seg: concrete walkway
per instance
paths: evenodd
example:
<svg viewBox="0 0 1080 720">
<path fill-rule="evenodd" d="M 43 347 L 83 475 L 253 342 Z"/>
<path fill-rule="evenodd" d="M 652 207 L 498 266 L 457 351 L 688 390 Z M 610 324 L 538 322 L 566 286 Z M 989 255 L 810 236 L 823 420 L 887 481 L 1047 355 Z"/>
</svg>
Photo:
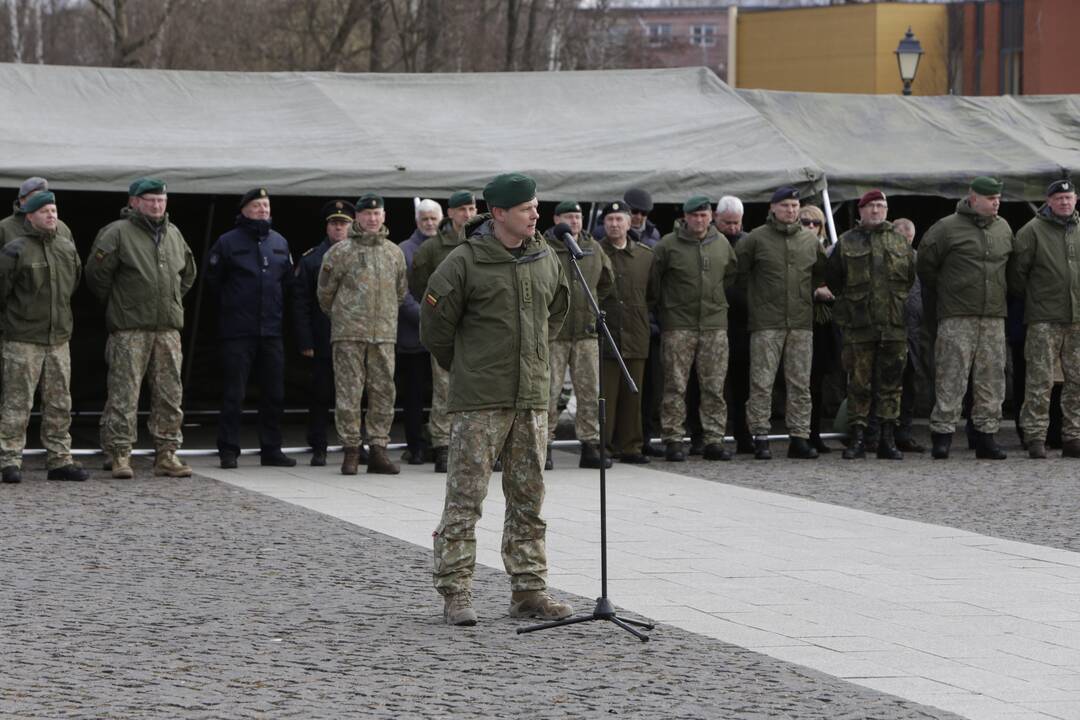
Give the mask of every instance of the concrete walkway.
<svg viewBox="0 0 1080 720">
<path fill-rule="evenodd" d="M 648 469 L 617 465 L 608 475 L 609 597 L 624 610 L 817 670 L 867 687 L 972 718 L 1080 718 L 1080 554 Z M 197 472 L 428 548 L 442 507 L 443 478 L 426 466 L 403 466 L 402 476 L 341 476 L 335 468 L 262 469 L 246 456 L 239 470 L 221 471 L 210 457 L 192 460 Z M 600 589 L 598 473 L 560 469 L 546 474 L 550 586 L 594 598 Z M 498 478 L 494 479 L 478 532 L 479 562 L 501 569 L 499 550 L 503 501 Z M 576 465 L 570 454 L 556 453 L 557 467 Z M 725 467 L 738 474 L 740 461 Z M 440 603 L 432 590 L 432 607 Z"/>
</svg>

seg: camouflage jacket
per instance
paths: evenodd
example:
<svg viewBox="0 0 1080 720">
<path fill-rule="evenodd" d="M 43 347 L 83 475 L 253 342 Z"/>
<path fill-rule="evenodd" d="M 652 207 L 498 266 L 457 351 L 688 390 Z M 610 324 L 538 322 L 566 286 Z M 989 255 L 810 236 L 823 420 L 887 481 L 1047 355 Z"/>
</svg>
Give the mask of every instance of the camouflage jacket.
<svg viewBox="0 0 1080 720">
<path fill-rule="evenodd" d="M 332 245 L 323 258 L 317 286 L 317 296 L 320 307 L 331 319 L 331 343 L 342 341 L 354 341 L 370 343 L 395 343 L 397 338 L 398 309 L 407 291 L 405 256 L 400 248 L 389 240 L 385 226 L 375 233 L 358 232 L 350 235 L 349 239 Z"/>
<path fill-rule="evenodd" d="M 735 280 L 737 263 L 735 253 L 726 237 L 711 224 L 704 238 L 700 240 L 690 236 L 682 226 L 663 237 L 653 249 L 654 257 L 648 293 L 649 303 L 656 314 L 662 331 L 680 329 L 701 330 L 727 328 L 728 308 L 726 289 Z"/>
<path fill-rule="evenodd" d="M 781 223 L 770 213 L 765 224 L 755 229 L 737 243 L 739 282 L 747 287 L 747 299 L 750 331 L 769 329 L 813 329 L 813 292 L 823 281 L 826 258 L 823 248 L 814 233 L 797 222 L 790 224 Z"/>
<path fill-rule="evenodd" d="M 958 203 L 956 213 L 939 220 L 924 235 L 919 246 L 917 268 L 925 296 L 937 301 L 924 307 L 924 313 L 933 314 L 933 321 L 955 316 L 1006 317 L 1006 267 L 1013 250 L 1013 235 L 1008 223 L 1000 217 L 987 217 L 976 214 L 965 199 Z"/>
<path fill-rule="evenodd" d="M 557 335 L 568 309 L 568 282 L 555 255 L 539 233 L 525 243 L 519 256 L 508 251 L 493 234 L 490 215 L 481 215 L 466 224 L 467 240 L 448 256 L 432 275 L 421 303 L 421 340 L 442 367 L 450 371 L 448 411 L 492 409 L 544 410 L 548 409 L 550 368 L 548 350 L 549 339 Z"/>
<path fill-rule="evenodd" d="M 73 326 L 71 298 L 80 281 L 82 265 L 73 241 L 57 232 L 48 233 L 31 228 L 20 236 L 8 242 L 0 252 L 0 303 L 4 340 L 50 345 L 66 342 L 71 338 Z"/>
<path fill-rule="evenodd" d="M 114 221 L 100 231 L 91 249 L 85 270 L 86 282 L 93 294 L 106 305 L 106 324 L 109 331 L 141 329 L 146 330 L 182 329 L 184 322 L 183 297 L 195 282 L 196 270 L 193 255 L 179 229 L 170 222 L 167 215 L 160 224 L 155 224 L 143 215 L 129 208 L 122 210 L 123 219 Z"/>
<path fill-rule="evenodd" d="M 570 254 L 562 240 L 556 238 L 550 229 L 543 235 L 561 263 L 569 288 L 569 308 L 564 323 L 557 336 L 550 339 L 558 341 L 573 341 L 596 338 L 596 326 L 594 314 L 580 287 L 580 283 L 570 263 Z M 576 239 L 585 256 L 578 263 L 592 294 L 600 303 L 610 295 L 612 290 L 612 270 L 607 255 L 601 251 L 600 244 L 583 230 Z"/>
<path fill-rule="evenodd" d="M 1074 212 L 1070 218 L 1058 218 L 1045 206 L 1039 210 L 1038 215 L 1023 226 L 1016 234 L 1014 252 L 1007 266 L 1009 290 L 1024 299 L 1026 324 L 1043 322 L 1066 323 L 1080 323 L 1080 214 Z"/>
<path fill-rule="evenodd" d="M 842 329 L 845 344 L 878 340 L 906 340 L 907 334 L 905 308 L 909 291 L 915 279 L 915 255 L 905 238 L 894 230 L 888 221 L 872 228 L 859 226 L 843 234 L 827 261 L 826 282 L 836 297 L 832 318 Z"/>
</svg>

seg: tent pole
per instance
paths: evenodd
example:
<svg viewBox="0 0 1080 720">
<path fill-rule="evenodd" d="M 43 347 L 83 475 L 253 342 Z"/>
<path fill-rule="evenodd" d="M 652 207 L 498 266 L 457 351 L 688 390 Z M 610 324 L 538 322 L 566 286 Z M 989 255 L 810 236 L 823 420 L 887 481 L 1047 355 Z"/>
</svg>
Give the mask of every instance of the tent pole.
<svg viewBox="0 0 1080 720">
<path fill-rule="evenodd" d="M 832 247 L 835 247 L 838 241 L 829 194 L 827 188 L 822 190 L 822 197 L 825 207 L 826 223 Z"/>
</svg>

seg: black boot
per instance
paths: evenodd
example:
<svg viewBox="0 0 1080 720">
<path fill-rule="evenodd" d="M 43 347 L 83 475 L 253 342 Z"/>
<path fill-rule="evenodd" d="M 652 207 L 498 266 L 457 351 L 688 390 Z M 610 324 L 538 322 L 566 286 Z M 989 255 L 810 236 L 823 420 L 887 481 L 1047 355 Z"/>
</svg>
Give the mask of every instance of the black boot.
<svg viewBox="0 0 1080 720">
<path fill-rule="evenodd" d="M 13 465 L 9 466 L 2 467 L 2 482 L 9 484 L 18 484 L 22 480 L 20 468 Z"/>
<path fill-rule="evenodd" d="M 687 459 L 683 449 L 683 442 L 673 441 L 666 443 L 665 459 L 670 462 L 683 462 Z"/>
<path fill-rule="evenodd" d="M 876 454 L 879 459 L 896 460 L 903 460 L 903 453 L 896 447 L 895 438 L 895 423 L 891 422 L 883 422 L 880 426 L 880 436 Z"/>
<path fill-rule="evenodd" d="M 691 456 L 698 456 L 703 454 L 705 445 L 702 437 L 691 437 L 691 440 L 688 453 Z"/>
<path fill-rule="evenodd" d="M 599 469 L 601 466 L 601 458 L 598 446 L 588 443 L 583 442 L 581 445 L 581 453 L 579 463 L 579 468 L 592 469 Z M 603 467 L 610 468 L 612 464 L 611 457 L 603 457 Z"/>
<path fill-rule="evenodd" d="M 77 463 L 72 463 L 64 466 L 48 470 L 47 475 L 47 479 L 51 480 L 70 481 L 80 482 L 85 481 L 90 477 L 89 473 Z"/>
<path fill-rule="evenodd" d="M 772 456 L 769 446 L 769 439 L 767 435 L 763 435 L 759 436 L 755 436 L 753 441 L 755 450 L 754 451 L 755 459 L 760 460 L 770 460 Z"/>
<path fill-rule="evenodd" d="M 826 444 L 818 432 L 812 432 L 809 441 L 811 446 L 821 454 L 832 453 L 832 448 Z"/>
<path fill-rule="evenodd" d="M 932 445 L 932 457 L 935 459 L 948 459 L 953 435 L 952 433 L 931 433 Z"/>
<path fill-rule="evenodd" d="M 793 459 L 817 459 L 818 453 L 809 443 L 806 438 L 792 437 L 789 442 L 787 457 Z"/>
<path fill-rule="evenodd" d="M 905 452 L 925 453 L 925 448 L 912 435 L 910 429 L 898 428 L 895 433 L 895 439 L 897 448 Z"/>
<path fill-rule="evenodd" d="M 732 455 L 725 447 L 723 443 L 711 443 L 704 446 L 703 451 L 703 455 L 704 459 L 712 461 L 731 461 Z"/>
<path fill-rule="evenodd" d="M 544 470 L 553 470 L 552 448 L 553 450 L 552 444 L 548 444 L 546 450 L 546 457 L 545 461 Z"/>
<path fill-rule="evenodd" d="M 1007 458 L 1007 454 L 997 444 L 993 433 L 987 433 L 975 431 L 976 454 L 976 458 L 983 459 L 1001 460 Z"/>
<path fill-rule="evenodd" d="M 861 459 L 865 458 L 865 431 L 862 425 L 853 426 L 849 434 L 849 440 L 848 447 L 842 452 L 842 459 Z"/>
<path fill-rule="evenodd" d="M 438 473 L 446 473 L 448 470 L 448 447 L 444 446 L 441 446 L 434 448 L 434 471 Z"/>
<path fill-rule="evenodd" d="M 326 465 L 327 451 L 326 447 L 312 447 L 312 456 L 310 462 L 310 466 L 320 467 Z"/>
<path fill-rule="evenodd" d="M 262 447 L 260 454 L 260 463 L 262 466 L 283 467 L 292 467 L 296 465 L 296 460 L 284 454 L 280 447 Z"/>
</svg>

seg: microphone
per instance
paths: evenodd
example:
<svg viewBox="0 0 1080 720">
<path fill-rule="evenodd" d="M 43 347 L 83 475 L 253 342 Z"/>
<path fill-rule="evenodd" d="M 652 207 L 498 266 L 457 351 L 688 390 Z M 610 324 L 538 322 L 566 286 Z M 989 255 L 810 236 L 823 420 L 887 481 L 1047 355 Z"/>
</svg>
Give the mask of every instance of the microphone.
<svg viewBox="0 0 1080 720">
<path fill-rule="evenodd" d="M 576 260 L 581 260 L 585 255 L 578 244 L 577 244 L 571 229 L 566 223 L 559 223 L 553 229 L 553 235 L 562 241 L 571 255 Z"/>
</svg>

